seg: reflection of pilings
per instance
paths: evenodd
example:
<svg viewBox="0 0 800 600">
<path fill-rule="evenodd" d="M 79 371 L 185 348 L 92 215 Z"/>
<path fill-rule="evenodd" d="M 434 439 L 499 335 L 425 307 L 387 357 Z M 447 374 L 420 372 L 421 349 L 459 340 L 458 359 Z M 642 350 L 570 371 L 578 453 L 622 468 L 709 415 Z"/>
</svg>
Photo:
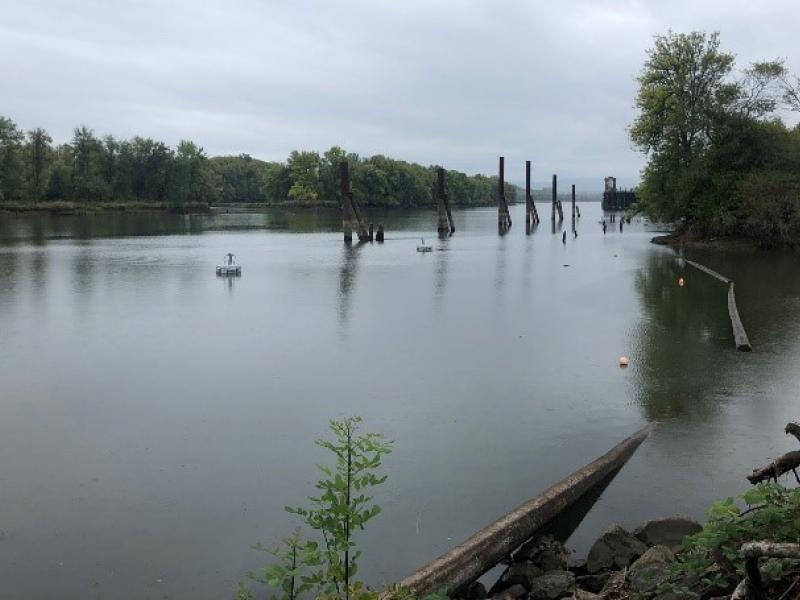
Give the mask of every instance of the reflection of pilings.
<svg viewBox="0 0 800 600">
<path fill-rule="evenodd" d="M 500 156 L 499 161 L 498 186 L 498 229 L 501 234 L 506 232 L 512 223 L 505 195 L 504 182 L 504 157 Z"/>
<path fill-rule="evenodd" d="M 702 271 L 711 276 L 728 285 L 727 305 L 736 347 L 738 350 L 748 352 L 752 350 L 751 344 L 741 321 L 735 299 L 734 284 L 732 280 L 705 266 L 690 260 L 684 259 L 686 263 L 695 268 Z"/>
<path fill-rule="evenodd" d="M 447 251 L 448 238 L 444 237 L 442 243 L 445 247 L 440 249 L 436 254 L 435 278 L 434 285 L 434 308 L 439 313 L 441 312 L 442 304 L 447 283 L 447 273 L 449 254 Z"/>
<path fill-rule="evenodd" d="M 346 244 L 343 249 L 343 254 L 339 277 L 338 302 L 338 311 L 340 322 L 345 325 L 348 318 L 353 286 L 354 286 L 358 263 L 358 258 L 361 245 L 351 246 Z"/>
<path fill-rule="evenodd" d="M 424 596 L 436 592 L 452 592 L 473 581 L 508 555 L 550 521 L 596 486 L 604 481 L 607 476 L 624 465 L 650 432 L 654 425 L 649 425 L 624 440 L 604 455 L 580 469 L 519 507 L 478 532 L 464 542 L 403 580 L 399 583 L 418 596 Z"/>
</svg>

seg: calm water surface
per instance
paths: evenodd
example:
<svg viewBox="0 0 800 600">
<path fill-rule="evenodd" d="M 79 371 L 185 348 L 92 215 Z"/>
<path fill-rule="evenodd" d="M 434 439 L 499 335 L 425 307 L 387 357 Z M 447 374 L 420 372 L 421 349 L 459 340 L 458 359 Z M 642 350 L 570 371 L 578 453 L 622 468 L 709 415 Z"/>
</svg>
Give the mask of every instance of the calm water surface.
<svg viewBox="0 0 800 600">
<path fill-rule="evenodd" d="M 282 506 L 303 503 L 317 476 L 313 464 L 325 458 L 313 444 L 331 418 L 361 414 L 367 426 L 396 440 L 396 450 L 385 462 L 390 478 L 377 497 L 385 512 L 358 540 L 366 552 L 361 571 L 372 584 L 399 578 L 601 453 L 650 420 L 663 422 L 593 506 L 570 540 L 579 553 L 612 521 L 631 527 L 644 519 L 682 511 L 698 518 L 713 499 L 743 490 L 750 468 L 792 447 L 781 431 L 787 421 L 798 417 L 800 378 L 800 284 L 797 255 L 786 253 L 695 251 L 686 254 L 736 279 L 740 312 L 755 349 L 749 355 L 734 351 L 722 285 L 701 273 L 683 270 L 672 251 L 647 243 L 653 234 L 640 222 L 602 236 L 599 205 L 585 204 L 577 238 L 551 234 L 549 221 L 527 238 L 522 225 L 524 207 L 514 207 L 516 224 L 505 238 L 496 233 L 496 209 L 456 211 L 456 236 L 437 241 L 433 211 L 371 215 L 388 226 L 386 244 L 344 248 L 336 213 L 297 211 L 203 216 L 113 215 L 82 217 L 0 217 L 0 598 L 227 598 L 237 580 L 264 561 L 250 544 L 275 541 L 294 527 Z M 241 279 L 216 278 L 213 267 L 231 250 L 244 266 Z M 435 251 L 425 256 L 414 251 L 420 235 L 429 237 Z M 630 369 L 617 367 L 619 355 L 631 356 Z"/>
</svg>

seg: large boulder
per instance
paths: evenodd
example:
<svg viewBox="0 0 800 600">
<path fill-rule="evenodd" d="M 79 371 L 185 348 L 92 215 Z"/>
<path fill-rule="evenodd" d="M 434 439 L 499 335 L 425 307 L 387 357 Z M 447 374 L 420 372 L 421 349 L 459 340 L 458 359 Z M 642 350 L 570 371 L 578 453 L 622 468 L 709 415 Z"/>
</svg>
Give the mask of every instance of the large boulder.
<svg viewBox="0 0 800 600">
<path fill-rule="evenodd" d="M 646 552 L 647 546 L 632 534 L 617 524 L 607 530 L 592 546 L 587 557 L 587 569 L 590 574 L 609 569 L 622 569 L 630 565 L 633 561 Z"/>
<path fill-rule="evenodd" d="M 676 552 L 686 536 L 694 534 L 702 530 L 702 526 L 697 522 L 685 516 L 677 515 L 667 518 L 647 521 L 634 530 L 634 535 L 644 543 L 650 546 L 664 545 Z"/>
<path fill-rule="evenodd" d="M 664 580 L 669 562 L 674 558 L 672 551 L 666 546 L 661 545 L 650 548 L 639 558 L 632 564 L 627 573 L 627 578 L 631 588 L 638 593 L 643 594 L 654 591 Z"/>
<path fill-rule="evenodd" d="M 554 600 L 568 596 L 574 590 L 575 584 L 575 575 L 569 571 L 561 570 L 548 571 L 543 575 L 533 580 L 531 588 L 529 591 L 531 600 Z"/>
</svg>

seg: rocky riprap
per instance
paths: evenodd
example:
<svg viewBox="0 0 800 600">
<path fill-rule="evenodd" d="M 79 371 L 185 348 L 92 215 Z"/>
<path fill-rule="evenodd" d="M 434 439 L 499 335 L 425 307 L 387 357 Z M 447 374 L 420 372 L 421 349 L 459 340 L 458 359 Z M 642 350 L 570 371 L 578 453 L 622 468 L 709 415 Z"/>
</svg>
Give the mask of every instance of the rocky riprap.
<svg viewBox="0 0 800 600">
<path fill-rule="evenodd" d="M 475 582 L 454 596 L 462 600 L 558 600 L 564 598 L 578 600 L 646 600 L 657 597 L 658 589 L 665 577 L 667 566 L 680 549 L 683 538 L 702 530 L 700 524 L 681 515 L 647 522 L 631 532 L 618 525 L 611 526 L 593 544 L 585 560 L 573 557 L 562 544 L 550 536 L 534 538 L 527 542 L 514 553 L 507 568 L 488 592 L 482 583 Z"/>
</svg>

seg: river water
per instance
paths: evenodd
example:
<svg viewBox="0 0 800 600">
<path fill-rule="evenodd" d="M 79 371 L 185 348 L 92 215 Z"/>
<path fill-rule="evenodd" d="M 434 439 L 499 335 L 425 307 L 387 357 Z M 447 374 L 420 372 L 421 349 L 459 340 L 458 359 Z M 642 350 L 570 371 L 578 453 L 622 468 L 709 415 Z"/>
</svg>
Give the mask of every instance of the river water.
<svg viewBox="0 0 800 600">
<path fill-rule="evenodd" d="M 800 285 L 798 257 L 792 253 L 706 250 L 686 254 L 736 280 L 740 313 L 755 350 L 750 355 L 735 351 L 726 310 L 724 284 L 680 264 L 673 251 L 648 243 L 654 231 L 641 222 L 601 233 L 599 204 L 582 204 L 577 238 L 551 234 L 549 220 L 526 237 L 521 206 L 512 207 L 516 223 L 506 237 L 497 236 L 495 209 L 455 211 L 456 235 L 436 240 L 434 211 L 370 214 L 388 228 L 384 245 L 343 246 L 336 212 L 290 211 L 205 215 L 0 216 L 0 598 L 227 598 L 239 578 L 269 559 L 249 547 L 290 534 L 294 522 L 282 509 L 314 492 L 315 463 L 327 459 L 313 443 L 331 418 L 360 414 L 366 428 L 395 439 L 395 450 L 384 462 L 389 479 L 376 496 L 384 511 L 356 540 L 364 550 L 360 574 L 372 584 L 396 580 L 603 452 L 649 421 L 662 422 L 594 505 L 569 542 L 580 554 L 610 522 L 632 527 L 647 518 L 682 512 L 699 518 L 713 499 L 743 491 L 749 470 L 794 446 L 781 429 L 798 416 L 800 379 Z M 217 278 L 213 268 L 230 250 L 244 267 L 241 279 Z M 429 255 L 414 252 L 423 234 L 435 248 Z M 630 356 L 630 368 L 617 367 L 620 355 Z"/>
</svg>

